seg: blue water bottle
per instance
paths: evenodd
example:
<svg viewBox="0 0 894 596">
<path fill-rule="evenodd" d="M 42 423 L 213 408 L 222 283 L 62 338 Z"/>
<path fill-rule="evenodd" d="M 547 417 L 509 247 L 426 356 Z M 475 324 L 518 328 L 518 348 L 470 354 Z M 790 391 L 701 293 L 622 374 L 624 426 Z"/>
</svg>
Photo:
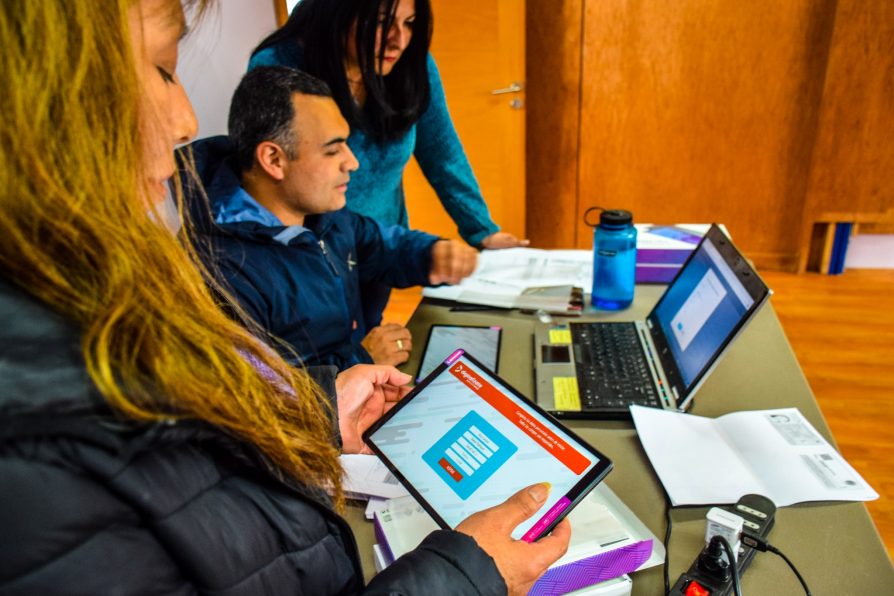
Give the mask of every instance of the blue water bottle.
<svg viewBox="0 0 894 596">
<path fill-rule="evenodd" d="M 632 213 L 625 210 L 602 210 L 599 224 L 594 227 L 594 272 L 591 299 L 593 307 L 606 310 L 622 310 L 632 303 L 634 295 L 636 254 L 636 230 L 632 222 Z M 602 208 L 594 207 L 586 212 L 585 217 L 593 210 Z"/>
</svg>

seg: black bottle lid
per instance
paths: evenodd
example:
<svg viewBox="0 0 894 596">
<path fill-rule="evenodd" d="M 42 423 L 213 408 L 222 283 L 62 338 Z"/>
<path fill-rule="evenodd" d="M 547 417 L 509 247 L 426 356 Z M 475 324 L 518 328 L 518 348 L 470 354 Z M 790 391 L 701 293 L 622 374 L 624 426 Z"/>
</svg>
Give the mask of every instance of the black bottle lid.
<svg viewBox="0 0 894 596">
<path fill-rule="evenodd" d="M 631 225 L 633 218 L 631 211 L 621 210 L 603 210 L 600 215 L 600 226 L 617 227 Z"/>
</svg>

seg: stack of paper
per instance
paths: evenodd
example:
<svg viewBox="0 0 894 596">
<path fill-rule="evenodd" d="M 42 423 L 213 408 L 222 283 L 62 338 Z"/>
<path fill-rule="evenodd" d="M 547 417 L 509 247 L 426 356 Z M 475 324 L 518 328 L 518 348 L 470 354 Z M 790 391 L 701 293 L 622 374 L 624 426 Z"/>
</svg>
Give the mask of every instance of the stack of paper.
<svg viewBox="0 0 894 596">
<path fill-rule="evenodd" d="M 500 250 L 485 250 L 480 253 L 478 266 L 472 275 L 457 285 L 423 289 L 423 296 L 496 307 L 538 310 L 561 314 L 576 314 L 581 309 L 568 298 L 572 288 L 589 294 L 593 281 L 593 250 L 549 250 L 526 248 Z M 681 224 L 669 225 L 637 224 L 637 248 L 636 283 L 669 283 L 709 228 L 710 224 Z"/>
<path fill-rule="evenodd" d="M 652 408 L 632 406 L 631 411 L 640 440 L 673 505 L 732 504 L 745 494 L 759 494 L 771 499 L 778 507 L 809 501 L 865 501 L 877 499 L 878 495 L 865 481 L 795 408 L 736 412 L 713 419 Z"/>
<path fill-rule="evenodd" d="M 664 548 L 660 542 L 605 484 L 601 484 L 568 515 L 573 529 L 571 542 L 567 553 L 553 565 L 535 585 L 531 594 L 563 594 L 622 576 L 627 573 L 661 564 L 664 558 Z M 430 532 L 438 529 L 438 525 L 412 497 L 389 500 L 387 508 L 375 514 L 378 554 L 385 566 L 417 546 Z M 622 585 L 615 581 L 614 586 Z"/>
<path fill-rule="evenodd" d="M 423 296 L 497 307 L 536 310 L 560 314 L 579 314 L 583 305 L 583 290 L 589 290 L 592 284 L 592 251 L 556 250 L 551 251 L 536 249 L 517 248 L 511 249 L 484 251 L 480 254 L 478 265 L 474 273 L 457 285 L 423 289 Z"/>
</svg>

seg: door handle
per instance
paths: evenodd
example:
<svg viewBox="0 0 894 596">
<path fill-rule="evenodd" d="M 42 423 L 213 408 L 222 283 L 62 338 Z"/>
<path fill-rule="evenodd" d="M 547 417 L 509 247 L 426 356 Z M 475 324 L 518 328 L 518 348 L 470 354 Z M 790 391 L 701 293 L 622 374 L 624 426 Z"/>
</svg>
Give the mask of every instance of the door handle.
<svg viewBox="0 0 894 596">
<path fill-rule="evenodd" d="M 492 90 L 491 93 L 493 95 L 497 95 L 517 93 L 521 92 L 523 89 L 523 84 L 520 82 L 512 82 L 508 87 Z"/>
</svg>

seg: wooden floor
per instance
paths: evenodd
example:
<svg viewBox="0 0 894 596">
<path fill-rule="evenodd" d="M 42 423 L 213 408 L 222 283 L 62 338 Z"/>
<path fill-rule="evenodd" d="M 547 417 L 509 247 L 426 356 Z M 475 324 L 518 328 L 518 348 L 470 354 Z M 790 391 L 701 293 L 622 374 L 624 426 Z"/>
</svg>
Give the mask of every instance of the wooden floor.
<svg viewBox="0 0 894 596">
<path fill-rule="evenodd" d="M 805 275 L 771 272 L 761 273 L 774 292 L 772 303 L 843 455 L 882 497 L 867 505 L 890 555 L 894 559 L 894 392 L 894 271 L 850 270 L 839 276 Z M 395 291 L 386 311 L 386 320 L 403 323 L 407 321 L 420 300 L 419 289 Z"/>
<path fill-rule="evenodd" d="M 894 270 L 850 270 L 839 276 L 812 274 L 763 273 L 764 278 L 775 292 L 772 303 L 843 455 L 880 495 L 880 499 L 866 504 L 890 555 L 894 560 Z"/>
</svg>

